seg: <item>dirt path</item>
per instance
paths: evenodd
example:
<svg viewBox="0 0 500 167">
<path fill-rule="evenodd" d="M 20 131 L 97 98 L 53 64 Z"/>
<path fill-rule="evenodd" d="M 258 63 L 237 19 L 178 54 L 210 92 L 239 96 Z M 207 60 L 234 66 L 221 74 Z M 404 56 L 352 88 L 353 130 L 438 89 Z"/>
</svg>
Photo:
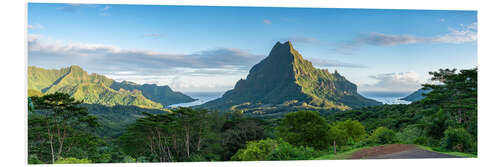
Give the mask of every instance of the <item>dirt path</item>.
<svg viewBox="0 0 500 167">
<path fill-rule="evenodd" d="M 462 158 L 457 156 L 452 155 L 444 154 L 436 152 L 419 149 L 414 149 L 412 150 L 411 150 L 395 153 L 383 155 L 372 157 L 374 159 L 409 159 L 428 158 Z"/>
<path fill-rule="evenodd" d="M 402 144 L 388 144 L 390 145 L 385 145 L 368 148 L 355 152 L 351 155 L 350 159 L 403 159 L 424 158 L 460 158 L 460 157 L 436 152 L 419 149 L 414 145 Z"/>
</svg>

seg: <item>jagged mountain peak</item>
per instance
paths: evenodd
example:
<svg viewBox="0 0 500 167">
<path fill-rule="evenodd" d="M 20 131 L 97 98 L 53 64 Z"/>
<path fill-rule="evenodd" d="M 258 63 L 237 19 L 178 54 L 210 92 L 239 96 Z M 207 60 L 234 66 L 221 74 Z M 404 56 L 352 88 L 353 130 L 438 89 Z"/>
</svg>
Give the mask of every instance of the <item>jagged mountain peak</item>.
<svg viewBox="0 0 500 167">
<path fill-rule="evenodd" d="M 357 93 L 357 86 L 346 79 L 337 72 L 329 74 L 328 70 L 316 69 L 310 61 L 304 59 L 298 51 L 294 49 L 292 43 L 288 41 L 284 43 L 277 42 L 270 51 L 269 55 L 257 64 L 252 67 L 246 79 L 242 79 L 237 82 L 233 90 L 227 91 L 222 98 L 203 104 L 208 108 L 215 108 L 224 110 L 231 109 L 241 109 L 246 110 L 250 108 L 261 111 L 265 108 L 275 109 L 279 106 L 285 105 L 292 108 L 306 108 L 337 109 L 344 110 L 353 107 L 359 107 L 379 104 L 378 102 L 363 97 Z"/>
<path fill-rule="evenodd" d="M 282 43 L 278 41 L 271 50 L 269 55 L 268 58 L 271 59 L 279 59 L 280 61 L 284 61 L 291 62 L 296 60 L 297 59 L 303 59 L 301 55 L 294 49 L 293 44 L 289 41 Z"/>
</svg>

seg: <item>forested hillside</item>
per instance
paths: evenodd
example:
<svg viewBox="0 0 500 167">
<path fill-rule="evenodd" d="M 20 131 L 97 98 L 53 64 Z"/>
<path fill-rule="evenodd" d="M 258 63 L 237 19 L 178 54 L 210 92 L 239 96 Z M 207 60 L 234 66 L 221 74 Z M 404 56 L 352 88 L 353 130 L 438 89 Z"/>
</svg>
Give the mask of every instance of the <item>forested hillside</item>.
<svg viewBox="0 0 500 167">
<path fill-rule="evenodd" d="M 437 151 L 458 153 L 474 157 L 477 153 L 477 68 L 457 71 L 448 69 L 430 72 L 434 80 L 443 84 L 424 84 L 424 88 L 432 89 L 424 99 L 408 105 L 384 105 L 367 107 L 351 110 L 321 113 L 311 110 L 305 110 L 290 112 L 282 117 L 254 117 L 241 111 L 225 112 L 195 108 L 175 108 L 168 112 L 118 106 L 113 107 L 86 105 L 65 93 L 48 93 L 41 96 L 30 96 L 28 120 L 28 156 L 30 164 L 49 163 L 169 162 L 190 161 L 218 161 L 295 160 L 328 159 L 343 159 L 350 152 L 357 149 L 394 143 L 415 144 L 428 147 Z"/>
<path fill-rule="evenodd" d="M 143 85 L 139 85 L 132 82 L 117 82 L 102 75 L 93 73 L 89 74 L 80 67 L 74 65 L 69 67 L 56 70 L 49 70 L 32 66 L 28 67 L 28 92 L 30 96 L 60 92 L 69 94 L 76 99 L 88 104 L 97 104 L 106 106 L 125 105 L 137 106 L 142 108 L 159 109 L 163 108 L 171 104 L 181 103 L 195 101 L 192 98 L 181 93 L 172 91 L 168 86 L 160 86 L 148 84 Z"/>
</svg>

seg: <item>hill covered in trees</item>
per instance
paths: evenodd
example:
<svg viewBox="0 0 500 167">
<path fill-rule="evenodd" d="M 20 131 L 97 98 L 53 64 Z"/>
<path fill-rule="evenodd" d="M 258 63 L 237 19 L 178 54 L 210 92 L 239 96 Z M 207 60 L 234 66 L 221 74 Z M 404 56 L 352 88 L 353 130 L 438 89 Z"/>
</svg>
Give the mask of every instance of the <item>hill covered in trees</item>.
<svg viewBox="0 0 500 167">
<path fill-rule="evenodd" d="M 431 91 L 430 89 L 426 90 L 424 89 L 420 89 L 403 98 L 400 99 L 402 100 L 409 101 L 413 102 L 421 100 L 425 98 L 424 94 L 426 94 L 430 92 Z"/>
<path fill-rule="evenodd" d="M 174 92 L 167 86 L 159 86 L 152 84 L 139 85 L 132 82 L 117 82 L 104 76 L 95 73 L 89 74 L 80 67 L 74 65 L 69 67 L 60 69 L 47 69 L 31 66 L 28 69 L 28 90 L 29 96 L 53 93 L 58 92 L 69 94 L 76 99 L 88 104 L 97 104 L 106 106 L 125 105 L 131 105 L 143 108 L 160 109 L 172 104 L 195 101 L 194 99 L 179 92 Z"/>
<path fill-rule="evenodd" d="M 396 143 L 421 145 L 437 151 L 472 157 L 477 156 L 477 68 L 457 71 L 448 69 L 431 72 L 432 80 L 442 82 L 436 85 L 428 84 L 423 85 L 425 89 L 432 89 L 423 100 L 408 104 L 368 106 L 339 112 L 319 112 L 312 110 L 302 110 L 288 113 L 281 117 L 257 117 L 239 112 L 224 112 L 195 108 L 175 108 L 168 112 L 147 109 L 116 106 L 112 107 L 84 104 L 67 94 L 59 92 L 30 97 L 28 120 L 28 160 L 29 164 L 50 163 L 85 163 L 142 162 L 219 161 L 301 160 L 324 159 L 344 159 L 349 157 L 347 153 L 363 148 Z M 99 134 L 118 131 L 114 127 L 119 127 L 120 132 L 107 137 Z M 114 124 L 125 121 L 127 124 Z"/>
<path fill-rule="evenodd" d="M 304 59 L 298 51 L 294 49 L 290 42 L 280 43 L 278 41 L 272 49 L 268 56 L 256 65 L 252 67 L 247 77 L 238 81 L 233 89 L 228 91 L 220 98 L 206 103 L 200 106 L 202 108 L 222 110 L 224 111 L 239 110 L 247 113 L 260 114 L 269 114 L 307 109 L 322 110 L 349 110 L 349 109 L 375 105 L 381 105 L 381 103 L 364 97 L 357 93 L 357 86 L 349 81 L 337 72 L 331 74 L 328 70 L 318 69 L 315 68 L 310 61 Z"/>
</svg>

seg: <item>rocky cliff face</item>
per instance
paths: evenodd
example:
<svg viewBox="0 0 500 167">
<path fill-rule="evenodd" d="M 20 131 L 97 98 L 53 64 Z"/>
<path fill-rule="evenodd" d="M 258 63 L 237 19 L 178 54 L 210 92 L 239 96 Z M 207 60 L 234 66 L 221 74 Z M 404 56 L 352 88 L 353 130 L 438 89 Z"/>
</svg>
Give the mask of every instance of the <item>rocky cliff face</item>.
<svg viewBox="0 0 500 167">
<path fill-rule="evenodd" d="M 272 49 L 268 57 L 252 67 L 246 79 L 242 79 L 237 82 L 233 90 L 227 91 L 221 98 L 208 102 L 200 107 L 224 110 L 238 110 L 249 111 L 259 113 L 266 113 L 267 111 L 297 109 L 347 110 L 356 107 L 375 105 L 379 105 L 381 103 L 363 97 L 357 93 L 357 86 L 346 79 L 337 72 L 332 74 L 327 70 L 317 69 L 313 67 L 312 63 L 306 60 L 295 50 L 290 42 L 280 43 L 279 41 Z"/>
</svg>

